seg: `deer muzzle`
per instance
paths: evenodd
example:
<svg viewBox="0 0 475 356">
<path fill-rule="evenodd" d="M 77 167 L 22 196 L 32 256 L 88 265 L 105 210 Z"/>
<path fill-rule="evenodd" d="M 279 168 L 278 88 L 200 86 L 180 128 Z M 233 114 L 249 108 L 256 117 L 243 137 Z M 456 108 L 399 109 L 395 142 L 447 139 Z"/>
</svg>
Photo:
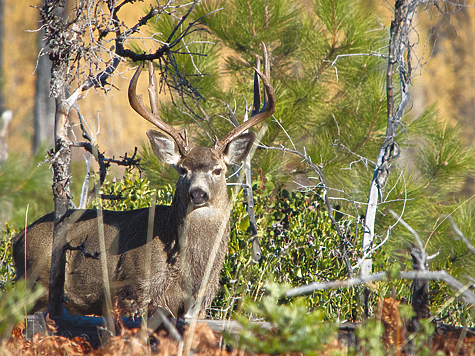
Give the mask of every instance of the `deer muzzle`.
<svg viewBox="0 0 475 356">
<path fill-rule="evenodd" d="M 209 198 L 209 196 L 207 192 L 202 189 L 197 187 L 190 190 L 189 196 L 191 201 L 195 207 L 199 207 L 203 206 L 208 202 Z"/>
</svg>

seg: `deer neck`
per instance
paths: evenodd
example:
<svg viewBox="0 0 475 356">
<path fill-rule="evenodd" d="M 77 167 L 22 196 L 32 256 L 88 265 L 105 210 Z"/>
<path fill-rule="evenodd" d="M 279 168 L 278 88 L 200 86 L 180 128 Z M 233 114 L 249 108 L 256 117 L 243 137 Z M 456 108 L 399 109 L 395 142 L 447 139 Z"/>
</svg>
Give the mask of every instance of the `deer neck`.
<svg viewBox="0 0 475 356">
<path fill-rule="evenodd" d="M 184 199 L 177 194 L 175 196 L 172 204 L 173 216 L 176 218 L 178 241 L 180 248 L 180 268 L 184 276 L 189 276 L 192 280 L 194 275 L 201 274 L 205 271 L 210 256 L 213 249 L 217 249 L 214 259 L 214 265 L 221 263 L 225 255 L 228 240 L 229 226 L 229 203 L 227 192 L 226 194 L 215 200 L 220 202 L 214 205 L 212 201 L 209 206 L 193 209 L 192 203 L 188 199 Z"/>
<path fill-rule="evenodd" d="M 229 201 L 226 194 L 218 199 L 219 204 L 211 202 L 208 206 L 198 208 L 194 208 L 192 203 L 188 199 L 184 199 L 176 194 L 172 202 L 171 215 L 177 227 L 178 236 L 181 245 L 190 242 L 197 244 L 204 241 L 214 240 L 219 231 L 223 231 L 220 236 L 227 230 L 220 228 L 216 225 L 221 225 L 228 226 L 230 213 L 229 208 Z"/>
</svg>

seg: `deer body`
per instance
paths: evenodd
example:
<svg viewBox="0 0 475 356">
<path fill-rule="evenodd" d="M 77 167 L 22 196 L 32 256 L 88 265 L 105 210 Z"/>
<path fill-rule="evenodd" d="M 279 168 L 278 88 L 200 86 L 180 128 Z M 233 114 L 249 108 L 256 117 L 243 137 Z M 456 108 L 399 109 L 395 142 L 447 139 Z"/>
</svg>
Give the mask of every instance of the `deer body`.
<svg viewBox="0 0 475 356">
<path fill-rule="evenodd" d="M 184 159 L 177 157 L 176 166 L 181 175 L 177 183 L 176 192 L 171 206 L 155 206 L 153 241 L 147 246 L 147 227 L 149 223 L 149 208 L 120 212 L 103 210 L 103 221 L 109 279 L 114 293 L 121 299 L 134 300 L 142 311 L 146 306 L 151 312 L 160 307 L 176 316 L 185 314 L 196 302 L 192 297 L 197 295 L 214 244 L 218 244 L 217 251 L 209 277 L 202 308 L 210 304 L 219 286 L 220 271 L 224 261 L 229 237 L 229 204 L 225 180 L 226 162 L 214 149 L 199 147 L 192 150 Z M 86 257 L 82 251 L 71 251 L 67 257 L 65 288 L 66 308 L 72 314 L 102 314 L 105 306 L 104 287 L 100 261 Z M 30 280 L 48 287 L 54 216 L 51 212 L 32 224 L 27 230 L 26 271 Z M 84 244 L 86 252 L 91 255 L 100 254 L 97 210 L 83 210 L 68 232 L 68 241 L 72 247 Z M 19 278 L 25 274 L 25 252 L 24 245 L 25 235 L 24 231 L 16 236 L 14 243 L 14 258 Z M 238 149 L 231 148 L 231 152 L 246 155 L 254 140 L 254 134 L 243 134 L 236 140 Z M 162 151 L 153 140 L 169 143 L 174 142 L 165 135 L 155 131 L 148 131 L 152 147 L 162 155 L 171 153 Z M 35 311 L 45 309 L 47 300 L 45 296 L 35 307 Z M 146 262 L 147 248 L 151 250 L 151 260 Z M 149 281 L 145 278 L 149 269 Z"/>
<path fill-rule="evenodd" d="M 72 314 L 103 314 L 105 305 L 105 288 L 100 259 L 106 259 L 112 297 L 116 296 L 123 301 L 134 301 L 140 312 L 148 311 L 148 315 L 159 309 L 176 316 L 181 316 L 190 311 L 202 310 L 210 304 L 219 287 L 219 277 L 227 250 L 230 214 L 225 175 L 228 167 L 241 162 L 248 154 L 256 137 L 254 132 L 243 133 L 250 127 L 270 116 L 275 110 L 275 95 L 270 84 L 268 59 L 264 48 L 265 74 L 255 71 L 263 80 L 267 99 L 262 111 L 255 114 L 249 120 L 232 130 L 212 148 L 204 147 L 190 148 L 186 134 L 182 136 L 172 127 L 162 121 L 155 109 L 151 113 L 144 105 L 140 96 L 136 96 L 136 86 L 142 67 L 138 69 L 129 87 L 129 100 L 132 107 L 143 117 L 166 133 L 151 130 L 147 132 L 153 151 L 162 162 L 173 166 L 180 174 L 171 206 L 155 206 L 152 240 L 148 243 L 149 209 L 116 212 L 103 210 L 103 223 L 98 221 L 96 210 L 70 210 L 65 218 L 70 220 L 67 240 L 71 247 L 84 246 L 83 251 L 74 250 L 67 252 L 67 262 L 65 270 L 65 308 Z M 50 275 L 54 214 L 50 213 L 38 220 L 14 238 L 13 253 L 18 278 L 27 277 L 31 284 L 40 284 L 48 288 Z M 100 224 L 104 228 L 105 253 L 100 253 L 99 228 Z M 34 311 L 44 310 L 47 304 L 46 296 L 36 304 Z M 157 108 L 156 104 L 151 95 L 151 108 Z M 153 75 L 153 66 L 150 66 L 150 79 Z M 254 94 L 259 97 L 259 84 Z M 95 256 L 99 259 L 88 258 L 86 254 Z M 154 81 L 149 79 L 152 86 Z"/>
<path fill-rule="evenodd" d="M 227 218 L 209 208 L 200 208 L 209 211 L 190 214 L 188 221 L 192 229 L 200 233 L 200 238 L 190 238 L 188 246 L 190 250 L 185 253 L 180 253 L 178 235 L 173 233 L 168 229 L 172 207 L 156 206 L 154 236 L 150 248 L 152 252 L 149 267 L 144 259 L 146 252 L 147 234 L 137 230 L 137 226 L 148 225 L 148 208 L 125 212 L 103 211 L 109 275 L 112 288 L 120 299 L 134 300 L 142 310 L 146 305 L 151 313 L 159 307 L 176 315 L 182 315 L 188 310 L 190 295 L 197 295 L 204 267 L 208 261 L 209 250 L 213 247 L 208 244 L 221 241 L 209 280 L 204 302 L 206 306 L 210 304 L 219 286 L 219 275 L 227 249 L 228 235 L 228 223 L 222 236 L 216 236 L 215 221 L 227 222 Z M 80 251 L 71 251 L 67 256 L 65 288 L 65 308 L 72 314 L 86 315 L 91 314 L 102 315 L 105 307 L 104 287 L 100 261 L 88 258 Z M 47 288 L 49 280 L 53 224 L 54 215 L 50 213 L 33 224 L 28 230 L 27 239 L 27 276 Z M 85 245 L 87 252 L 93 254 L 100 251 L 98 237 L 97 210 L 85 210 L 68 234 L 68 240 L 72 246 L 79 246 L 87 238 Z M 19 234 L 15 242 L 15 262 L 18 276 L 24 276 L 24 234 Z M 199 265 L 190 270 L 182 259 L 184 255 L 192 255 Z M 34 311 L 46 310 L 47 300 L 45 295 L 36 305 Z M 203 226 L 200 222 L 209 213 L 209 224 Z M 150 280 L 144 280 L 146 268 L 150 268 Z M 145 295 L 146 287 L 150 285 L 149 296 Z M 212 237 L 204 240 L 202 236 Z"/>
</svg>

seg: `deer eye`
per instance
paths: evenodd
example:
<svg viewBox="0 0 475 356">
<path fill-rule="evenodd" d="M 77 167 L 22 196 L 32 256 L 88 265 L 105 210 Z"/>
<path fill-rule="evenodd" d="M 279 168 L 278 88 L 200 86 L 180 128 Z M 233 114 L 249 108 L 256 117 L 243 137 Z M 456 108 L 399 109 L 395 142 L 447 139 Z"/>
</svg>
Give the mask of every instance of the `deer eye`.
<svg viewBox="0 0 475 356">
<path fill-rule="evenodd" d="M 179 166 L 178 169 L 179 174 L 182 175 L 186 175 L 187 173 L 187 169 L 183 167 Z"/>
<path fill-rule="evenodd" d="M 214 169 L 212 173 L 215 175 L 219 176 L 221 174 L 222 170 L 222 168 L 218 168 Z"/>
</svg>

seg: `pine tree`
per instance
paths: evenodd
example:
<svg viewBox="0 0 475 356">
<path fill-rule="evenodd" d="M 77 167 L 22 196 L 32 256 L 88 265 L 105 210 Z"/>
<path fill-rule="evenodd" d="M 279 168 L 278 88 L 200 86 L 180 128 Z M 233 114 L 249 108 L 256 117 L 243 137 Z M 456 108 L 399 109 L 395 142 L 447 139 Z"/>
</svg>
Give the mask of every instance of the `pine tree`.
<svg viewBox="0 0 475 356">
<path fill-rule="evenodd" d="M 209 32 L 196 34 L 196 47 L 190 52 L 206 54 L 178 64 L 192 71 L 195 65 L 204 75 L 189 77 L 198 82 L 203 101 L 194 102 L 193 114 L 185 120 L 196 143 L 209 145 L 216 134 L 219 138 L 233 126 L 227 118 L 230 107 L 240 120 L 244 115 L 245 108 L 251 106 L 253 67 L 261 51 L 261 42 L 265 42 L 271 57 L 271 75 L 277 98 L 276 120 L 270 120 L 258 128 L 263 146 L 293 148 L 308 155 L 323 171 L 332 204 L 336 206 L 338 219 L 350 247 L 353 266 L 361 254 L 362 221 L 375 161 L 385 136 L 387 109 L 386 74 L 389 21 L 383 26 L 372 13 L 364 1 L 328 0 L 314 0 L 311 4 L 285 0 L 230 0 L 204 2 L 198 6 L 195 16 Z M 396 211 L 423 238 L 428 254 L 440 252 L 439 256 L 431 261 L 431 270 L 444 266 L 452 268 L 466 264 L 472 266 L 475 260 L 463 242 L 454 243 L 455 233 L 442 214 L 453 213 L 455 224 L 460 226 L 470 241 L 472 235 L 473 205 L 471 200 L 465 204 L 461 194 L 466 178 L 474 169 L 473 150 L 463 146 L 459 129 L 444 123 L 435 106 L 430 106 L 416 119 L 409 110 L 403 119 L 405 126 L 399 129 L 395 139 L 402 150 L 401 158 L 393 163 L 377 218 L 374 245 L 383 244 L 375 253 L 392 258 L 407 264 L 409 260 L 408 245 L 415 243 L 413 235 L 389 214 L 389 210 Z M 292 187 L 292 181 L 319 187 L 313 170 L 299 157 L 273 149 L 258 149 L 253 159 L 253 174 L 257 176 L 258 170 L 279 189 Z M 164 106 L 165 115 L 172 123 L 183 121 L 185 104 L 175 102 L 176 106 Z M 157 23 L 153 31 L 159 32 L 170 24 Z M 152 170 L 164 171 L 157 162 L 152 162 Z M 395 79 L 395 99 L 399 99 L 398 83 Z M 150 174 L 152 181 L 159 181 L 160 174 Z M 387 264 L 376 265 L 374 269 L 387 268 Z M 145 158 L 153 156 L 144 148 Z M 164 176 L 176 179 L 169 171 Z"/>
</svg>

